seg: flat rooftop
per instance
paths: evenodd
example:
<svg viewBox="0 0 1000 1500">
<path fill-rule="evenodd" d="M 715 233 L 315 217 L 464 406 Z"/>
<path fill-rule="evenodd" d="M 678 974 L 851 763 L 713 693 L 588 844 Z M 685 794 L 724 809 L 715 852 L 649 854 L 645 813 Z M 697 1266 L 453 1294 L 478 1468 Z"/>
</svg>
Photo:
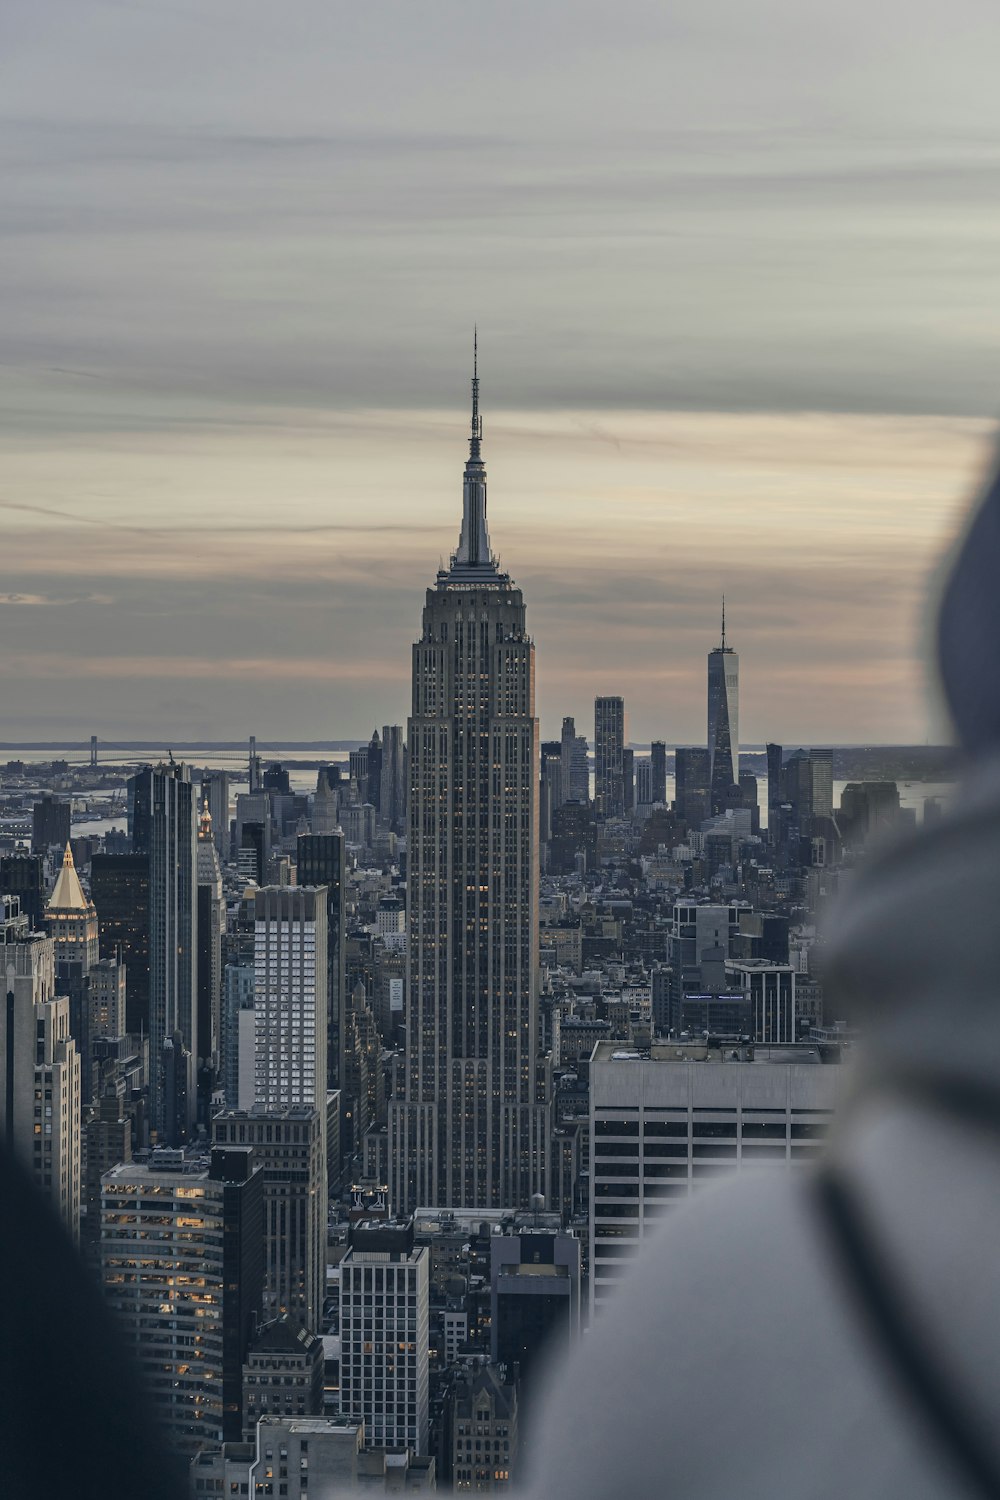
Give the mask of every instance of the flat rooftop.
<svg viewBox="0 0 1000 1500">
<path fill-rule="evenodd" d="M 657 1041 L 645 1048 L 630 1048 L 619 1041 L 605 1040 L 596 1042 L 591 1058 L 592 1063 L 614 1063 L 624 1068 L 637 1062 L 674 1063 L 688 1064 L 694 1062 L 720 1063 L 821 1064 L 841 1061 L 840 1049 L 838 1045 L 827 1046 L 812 1042 L 787 1044 L 749 1043 L 736 1038 L 700 1038 Z"/>
</svg>

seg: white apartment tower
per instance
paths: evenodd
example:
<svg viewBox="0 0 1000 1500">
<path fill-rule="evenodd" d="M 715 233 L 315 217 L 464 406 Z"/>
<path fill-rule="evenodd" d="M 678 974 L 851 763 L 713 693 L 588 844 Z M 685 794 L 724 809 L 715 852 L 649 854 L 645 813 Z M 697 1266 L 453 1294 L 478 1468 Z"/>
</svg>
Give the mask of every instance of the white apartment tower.
<svg viewBox="0 0 1000 1500">
<path fill-rule="evenodd" d="M 325 887 L 273 887 L 261 889 L 255 895 L 254 999 L 255 1065 L 254 1104 L 266 1111 L 292 1105 L 314 1106 L 325 1119 L 327 1084 L 327 916 Z"/>
<path fill-rule="evenodd" d="M 421 636 L 412 649 L 412 708 L 407 735 L 409 761 L 407 1050 L 404 1095 L 390 1106 L 390 1171 L 393 1207 L 404 1214 L 418 1206 L 519 1207 L 544 1188 L 546 1162 L 545 1085 L 538 1055 L 539 734 L 534 701 L 534 646 L 527 633 L 523 597 L 490 549 L 477 385 L 474 373 L 470 454 L 464 472 L 462 529 L 457 550 L 426 595 Z"/>
</svg>

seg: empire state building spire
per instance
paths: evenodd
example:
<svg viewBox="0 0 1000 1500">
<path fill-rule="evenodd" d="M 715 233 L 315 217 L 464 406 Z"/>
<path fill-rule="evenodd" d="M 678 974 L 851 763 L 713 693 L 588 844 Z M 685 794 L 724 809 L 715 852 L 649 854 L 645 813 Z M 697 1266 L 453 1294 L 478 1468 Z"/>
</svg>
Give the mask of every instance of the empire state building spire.
<svg viewBox="0 0 1000 1500">
<path fill-rule="evenodd" d="M 449 577 L 454 580 L 471 582 L 498 577 L 497 565 L 490 546 L 486 509 L 487 497 L 486 470 L 482 458 L 482 420 L 479 410 L 478 345 L 477 332 L 474 336 L 474 368 L 472 380 L 472 409 L 469 457 L 465 466 L 463 485 L 463 517 L 459 545 L 452 557 Z"/>
</svg>

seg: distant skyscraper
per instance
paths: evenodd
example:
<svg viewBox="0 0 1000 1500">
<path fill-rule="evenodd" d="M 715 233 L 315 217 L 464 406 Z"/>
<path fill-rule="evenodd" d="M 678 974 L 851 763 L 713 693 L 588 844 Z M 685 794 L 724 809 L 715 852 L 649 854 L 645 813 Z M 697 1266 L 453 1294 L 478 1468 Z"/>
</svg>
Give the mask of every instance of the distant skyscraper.
<svg viewBox="0 0 1000 1500">
<path fill-rule="evenodd" d="M 228 858 L 230 845 L 229 784 L 229 773 L 223 769 L 203 772 L 200 789 L 202 799 L 207 797 L 214 842 L 220 858 Z"/>
<path fill-rule="evenodd" d="M 541 749 L 540 817 L 540 839 L 543 844 L 547 842 L 551 835 L 551 821 L 553 812 L 566 800 L 563 794 L 562 783 L 562 749 L 560 741 L 542 742 Z"/>
<path fill-rule="evenodd" d="M 93 902 L 85 895 L 75 868 L 71 846 L 67 841 L 60 871 L 46 909 L 46 919 L 48 930 L 53 939 L 56 959 L 76 959 L 82 962 L 85 974 L 99 957 L 98 917 Z"/>
<path fill-rule="evenodd" d="M 149 995 L 150 973 L 150 878 L 148 853 L 141 852 L 120 855 L 94 854 L 91 863 L 91 890 L 98 917 L 101 958 L 112 959 L 120 955 L 126 970 L 126 1031 L 133 1035 L 148 1035 L 150 1023 Z"/>
<path fill-rule="evenodd" d="M 464 473 L 462 528 L 458 548 L 426 597 L 421 638 L 413 647 L 412 713 L 408 728 L 409 772 L 408 904 L 409 962 L 406 1071 L 403 1097 L 393 1101 L 390 1113 L 390 1166 L 393 1208 L 407 1213 L 417 1205 L 520 1206 L 544 1186 L 546 1170 L 546 1093 L 539 1061 L 538 983 L 538 830 L 539 736 L 534 704 L 534 647 L 526 631 L 524 599 L 491 552 L 486 512 L 486 473 L 482 456 L 477 379 L 474 375 L 470 454 Z"/>
<path fill-rule="evenodd" d="M 46 902 L 46 888 L 42 855 L 28 853 L 22 847 L 17 852 L 0 857 L 0 895 L 18 896 L 21 915 L 28 917 L 29 929 L 37 931 L 44 931 L 44 914 Z"/>
<path fill-rule="evenodd" d="M 381 792 L 383 749 L 382 742 L 376 728 L 369 743 L 366 769 L 367 773 L 366 783 L 363 789 L 364 800 L 368 802 L 375 808 L 378 814 L 381 810 Z"/>
<path fill-rule="evenodd" d="M 655 803 L 665 803 L 667 799 L 666 794 L 666 744 L 662 741 L 653 741 L 651 745 L 650 763 L 651 773 L 651 800 Z"/>
<path fill-rule="evenodd" d="M 814 818 L 833 818 L 833 749 L 812 748 L 809 753 L 813 768 L 812 809 Z"/>
<path fill-rule="evenodd" d="M 625 799 L 623 765 L 626 734 L 626 724 L 624 700 L 616 696 L 595 698 L 595 797 L 599 816 L 608 819 L 623 816 Z"/>
<path fill-rule="evenodd" d="M 651 761 L 649 757 L 639 757 L 634 760 L 635 786 L 635 803 L 637 807 L 648 806 L 653 803 L 652 788 L 652 772 Z"/>
<path fill-rule="evenodd" d="M 622 765 L 623 809 L 626 814 L 630 814 L 634 811 L 635 803 L 635 760 L 634 751 L 626 745 L 622 753 Z"/>
<path fill-rule="evenodd" d="M 381 786 L 379 810 L 382 820 L 393 832 L 402 833 L 405 828 L 406 806 L 406 790 L 404 778 L 404 731 L 401 725 L 385 725 L 382 731 Z"/>
<path fill-rule="evenodd" d="M 301 886 L 325 887 L 327 918 L 327 1089 L 332 1090 L 342 1088 L 344 1067 L 344 1013 L 346 994 L 346 910 L 345 906 L 346 876 L 344 833 L 300 834 L 297 843 L 297 884 Z"/>
<path fill-rule="evenodd" d="M 562 724 L 561 746 L 562 754 L 562 800 L 585 802 L 589 800 L 589 773 L 586 738 L 576 736 L 575 720 L 571 717 L 564 717 Z"/>
<path fill-rule="evenodd" d="M 725 610 L 723 602 L 721 644 L 710 651 L 708 657 L 708 747 L 712 814 L 723 812 L 729 804 L 731 789 L 739 783 L 739 656 L 726 644 Z"/>
<path fill-rule="evenodd" d="M 51 847 L 65 847 L 71 837 L 71 809 L 69 803 L 46 793 L 34 804 L 32 818 L 32 852 L 43 853 Z"/>
<path fill-rule="evenodd" d="M 222 939 L 226 921 L 221 872 L 209 805 L 206 797 L 199 825 L 197 851 L 197 981 L 198 1003 L 197 1042 L 198 1087 L 198 1119 L 207 1126 L 210 1119 L 212 1093 L 220 1070 L 222 1019 Z"/>
<path fill-rule="evenodd" d="M 63 863 L 45 913 L 46 926 L 53 940 L 57 989 L 69 1002 L 70 1028 L 80 1056 L 84 1103 L 90 1104 L 90 1036 L 89 975 L 99 956 L 98 920 L 95 907 L 85 894 L 75 868 L 71 846 L 67 841 Z"/>
<path fill-rule="evenodd" d="M 179 1082 L 177 1047 L 173 1038 L 179 1034 L 184 1054 L 187 1131 L 193 1125 L 196 1094 L 195 1061 L 197 1053 L 197 819 L 193 785 L 185 765 L 147 767 L 130 780 L 130 804 L 133 814 L 133 847 L 149 859 L 149 1025 L 152 1122 L 169 1144 L 178 1144 L 178 1110 L 166 1100 L 167 1070 Z"/>
<path fill-rule="evenodd" d="M 768 743 L 766 747 L 768 792 L 767 796 L 768 814 L 768 830 L 771 841 L 775 842 L 778 836 L 778 811 L 784 799 L 784 793 L 782 773 L 783 763 L 783 747 L 776 743 Z"/>
<path fill-rule="evenodd" d="M 710 766 L 708 749 L 699 747 L 678 747 L 675 752 L 675 805 L 678 815 L 691 825 L 696 826 L 710 815 Z"/>
</svg>

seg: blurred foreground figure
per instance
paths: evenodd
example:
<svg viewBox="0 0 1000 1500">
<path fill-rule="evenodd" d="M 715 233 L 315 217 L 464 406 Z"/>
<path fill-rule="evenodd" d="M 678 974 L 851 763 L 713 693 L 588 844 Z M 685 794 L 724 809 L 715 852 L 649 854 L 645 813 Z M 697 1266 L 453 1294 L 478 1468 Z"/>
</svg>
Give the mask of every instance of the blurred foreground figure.
<svg viewBox="0 0 1000 1500">
<path fill-rule="evenodd" d="M 0 1201 L 3 1205 L 3 1227 L 0 1236 L 0 1284 L 4 1289 L 4 1315 L 0 1351 L 0 1439 L 3 1449 L 3 1474 L 0 1491 L 5 1500 L 157 1500 L 179 1500 L 187 1494 L 183 1474 L 164 1458 L 159 1437 L 136 1386 L 136 1372 L 126 1356 L 100 1296 L 47 1203 L 6 1152 L 0 1151 Z"/>
<path fill-rule="evenodd" d="M 602 1314 L 535 1429 L 533 1492 L 537 1497 L 673 1496 L 680 1500 L 753 1500 L 1000 1495 L 1000 988 L 1000 491 L 996 482 L 974 520 L 947 585 L 939 623 L 940 669 L 958 736 L 969 757 L 966 785 L 946 818 L 864 868 L 852 887 L 833 932 L 828 982 L 832 1013 L 858 1020 L 865 1033 L 863 1063 L 822 1165 L 814 1175 L 745 1175 L 679 1209 L 645 1247 L 631 1276 Z"/>
</svg>

